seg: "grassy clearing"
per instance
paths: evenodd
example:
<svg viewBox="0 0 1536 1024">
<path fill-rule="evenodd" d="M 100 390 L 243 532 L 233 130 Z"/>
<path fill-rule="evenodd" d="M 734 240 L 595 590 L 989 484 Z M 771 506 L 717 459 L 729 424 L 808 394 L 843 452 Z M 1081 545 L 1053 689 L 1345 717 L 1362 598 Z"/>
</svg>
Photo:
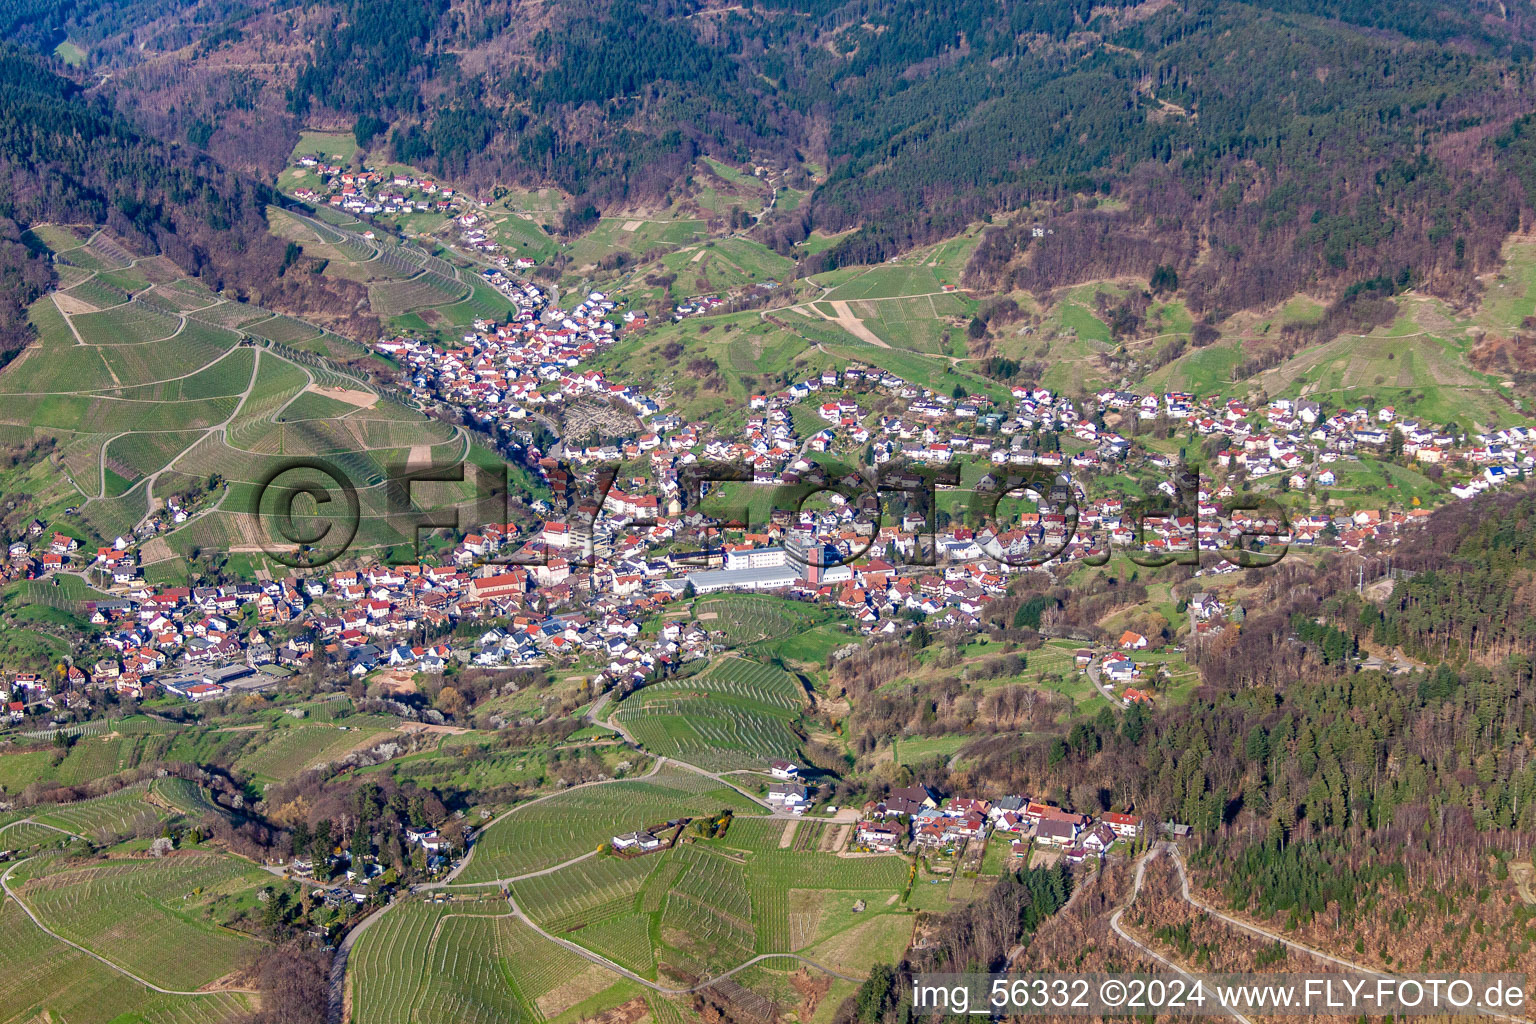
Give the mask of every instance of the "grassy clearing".
<svg viewBox="0 0 1536 1024">
<path fill-rule="evenodd" d="M 357 150 L 356 141 L 352 133 L 310 130 L 301 132 L 300 138 L 293 151 L 294 157 L 306 155 L 320 155 L 331 163 L 346 164 L 350 162 Z"/>
</svg>

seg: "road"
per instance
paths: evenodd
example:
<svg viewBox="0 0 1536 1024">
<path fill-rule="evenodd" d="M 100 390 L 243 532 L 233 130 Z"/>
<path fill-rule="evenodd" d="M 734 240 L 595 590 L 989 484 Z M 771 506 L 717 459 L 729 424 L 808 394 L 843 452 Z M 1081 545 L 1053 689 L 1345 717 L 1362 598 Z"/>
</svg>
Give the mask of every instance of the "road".
<svg viewBox="0 0 1536 1024">
<path fill-rule="evenodd" d="M 1101 680 L 1101 665 L 1096 661 L 1091 661 L 1087 667 L 1087 673 L 1093 685 L 1104 698 L 1108 700 L 1114 705 L 1119 706 L 1122 702 Z"/>
<path fill-rule="evenodd" d="M 1159 853 L 1164 844 L 1156 844 L 1139 859 L 1136 866 L 1132 890 L 1126 902 L 1112 913 L 1109 920 L 1110 927 L 1118 937 L 1147 957 L 1195 983 L 1194 976 L 1178 964 L 1162 955 L 1126 931 L 1120 924 L 1122 915 L 1136 899 L 1143 884 L 1146 865 Z M 1231 1016 L 1242 1024 L 1253 1024 L 1251 1019 L 1232 1009 L 1224 1007 Z M 1180 866 L 1180 874 L 1182 879 L 1184 870 Z M 1188 899 L 1187 884 L 1184 897 Z M 1179 863 L 1174 851 L 1175 864 Z"/>
<path fill-rule="evenodd" d="M 0 877 L 0 889 L 21 908 L 34 925 L 54 939 L 101 963 L 110 969 L 157 993 L 180 996 L 200 996 L 215 995 L 232 991 L 252 993 L 253 989 L 223 989 L 217 992 L 171 990 L 156 985 L 108 959 L 58 934 L 44 924 L 8 885 L 11 873 L 34 858 L 26 858 L 11 865 Z"/>
<path fill-rule="evenodd" d="M 86 837 L 59 827 L 43 822 L 28 817 L 0 826 L 0 832 L 19 825 L 28 824 L 50 830 L 77 839 L 89 841 Z"/>
<path fill-rule="evenodd" d="M 391 903 L 349 930 L 338 945 L 334 954 L 330 970 L 327 1015 L 328 1024 L 341 1024 L 345 1019 L 345 975 L 351 949 L 361 935 L 391 907 Z"/>
</svg>

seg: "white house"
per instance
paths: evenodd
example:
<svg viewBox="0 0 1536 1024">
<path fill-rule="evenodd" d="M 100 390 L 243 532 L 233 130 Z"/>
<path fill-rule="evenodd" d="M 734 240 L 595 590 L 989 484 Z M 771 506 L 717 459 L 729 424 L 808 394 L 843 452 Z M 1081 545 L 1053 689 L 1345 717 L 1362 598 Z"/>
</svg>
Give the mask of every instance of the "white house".
<svg viewBox="0 0 1536 1024">
<path fill-rule="evenodd" d="M 787 781 L 798 779 L 799 768 L 791 762 L 780 760 L 774 760 L 770 765 L 770 773 L 774 778 Z"/>
<path fill-rule="evenodd" d="M 653 851 L 661 847 L 662 841 L 651 833 L 637 831 L 611 837 L 611 844 L 615 850 L 637 850 L 643 853 Z"/>
</svg>

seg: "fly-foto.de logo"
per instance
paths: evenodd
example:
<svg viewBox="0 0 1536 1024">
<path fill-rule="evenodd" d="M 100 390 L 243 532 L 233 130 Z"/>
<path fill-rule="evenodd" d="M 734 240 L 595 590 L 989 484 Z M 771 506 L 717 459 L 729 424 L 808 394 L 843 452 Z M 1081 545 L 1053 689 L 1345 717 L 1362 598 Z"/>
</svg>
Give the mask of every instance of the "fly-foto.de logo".
<svg viewBox="0 0 1536 1024">
<path fill-rule="evenodd" d="M 804 568 L 833 568 L 878 557 L 899 566 L 946 566 L 988 561 L 1013 571 L 1066 562 L 1102 565 L 1117 551 L 1142 567 L 1180 566 L 1189 570 L 1218 561 L 1246 568 L 1271 566 L 1287 554 L 1290 526 L 1284 508 L 1267 495 L 1239 495 L 1212 506 L 1197 471 L 1180 466 L 1168 476 L 1147 475 L 1119 482 L 1136 493 L 1093 496 L 1083 482 L 1043 467 L 1009 468 L 968 479 L 961 469 L 893 461 L 862 467 L 826 458 L 765 481 L 745 462 L 694 461 L 649 474 L 649 466 L 613 463 L 580 467 L 555 462 L 542 468 L 547 497 L 510 487 L 507 466 L 470 462 L 394 465 L 357 476 L 338 461 L 302 457 L 275 465 L 251 493 L 246 530 L 271 560 L 291 568 L 314 569 L 349 554 L 396 564 L 416 563 L 450 549 L 473 565 L 591 565 L 607 557 L 618 532 L 643 528 L 671 553 L 674 566 L 703 569 L 719 563 L 728 534 L 772 536 L 781 541 L 786 558 Z"/>
</svg>

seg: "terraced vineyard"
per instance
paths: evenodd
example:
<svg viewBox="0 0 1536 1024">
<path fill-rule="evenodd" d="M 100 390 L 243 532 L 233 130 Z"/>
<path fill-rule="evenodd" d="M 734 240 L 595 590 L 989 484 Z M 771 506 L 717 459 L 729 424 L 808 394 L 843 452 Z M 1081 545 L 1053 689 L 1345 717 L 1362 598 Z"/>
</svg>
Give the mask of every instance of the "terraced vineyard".
<svg viewBox="0 0 1536 1024">
<path fill-rule="evenodd" d="M 0 903 L 0 949 L 5 949 L 6 967 L 0 974 L 0 1004 L 8 1022 L 66 1021 L 70 1024 L 107 1024 L 130 1021 L 134 1024 L 230 1024 L 244 1017 L 250 1008 L 244 995 L 236 993 L 211 993 L 192 996 L 166 996 L 147 992 L 143 986 L 48 935 L 29 920 L 15 901 L 5 900 Z"/>
<path fill-rule="evenodd" d="M 79 260 L 60 264 L 63 292 L 42 297 L 27 311 L 39 338 L 0 371 L 0 429 L 20 428 L 16 443 L 50 436 L 57 454 L 49 464 L 14 482 L 40 510 L 76 506 L 87 549 L 132 531 L 174 494 L 205 495 L 188 523 L 161 533 L 157 579 L 180 577 L 175 561 L 190 559 L 194 549 L 251 552 L 261 549 L 246 511 L 255 485 L 275 467 L 275 457 L 323 456 L 334 461 L 363 489 L 364 517 L 353 546 L 355 550 L 391 548 L 405 540 L 389 521 L 381 483 L 387 465 L 403 461 L 412 449 L 436 446 L 439 461 L 464 454 L 463 434 L 394 402 L 371 401 L 365 372 L 346 373 L 320 355 L 352 357 L 356 346 L 311 324 L 246 303 L 225 300 L 179 272 L 165 257 L 137 257 L 106 234 L 43 225 L 33 234 L 39 244 L 58 243 Z M 454 274 L 453 268 L 413 248 L 393 254 L 415 276 Z M 310 394 L 295 404 L 298 422 L 276 422 L 281 409 L 312 383 L 354 392 L 348 396 Z M 363 243 L 360 234 L 322 226 L 340 244 Z M 455 281 L 449 298 L 456 303 L 470 292 Z"/>
<path fill-rule="evenodd" d="M 740 658 L 722 658 L 696 676 L 663 680 L 637 691 L 620 703 L 615 716 L 648 750 L 714 770 L 761 767 L 775 758 L 798 758 L 803 736 L 796 729 L 805 694 L 797 680 L 779 668 Z"/>
<path fill-rule="evenodd" d="M 505 905 L 496 899 L 467 908 L 462 905 L 411 902 L 395 907 L 362 937 L 351 957 L 348 972 L 354 1000 L 353 1019 L 359 1024 L 515 1024 L 557 1017 L 586 990 L 570 991 L 572 983 L 599 970 L 568 950 L 543 939 L 525 925 L 507 916 Z"/>
<path fill-rule="evenodd" d="M 213 803 L 205 789 L 192 781 L 175 777 L 154 780 L 150 786 L 151 795 L 159 802 L 194 821 L 209 813 L 220 813 L 219 808 Z"/>
<path fill-rule="evenodd" d="M 0 827 L 0 850 L 26 852 L 37 848 L 51 846 L 67 841 L 69 837 L 59 831 L 31 821 L 19 821 Z"/>
<path fill-rule="evenodd" d="M 359 940 L 349 962 L 356 1021 L 372 1024 L 413 1024 L 410 1011 L 426 981 L 426 954 L 444 909 L 438 904 L 412 902 L 394 908 Z"/>
<path fill-rule="evenodd" d="M 661 921 L 661 936 L 664 944 L 682 954 L 687 970 L 702 965 L 711 972 L 728 969 L 752 957 L 755 946 L 751 899 L 743 866 L 711 852 L 685 847 L 673 852 L 689 867 L 669 893 Z"/>
<path fill-rule="evenodd" d="M 449 1024 L 500 1024 L 528 1019 L 528 1015 L 511 984 L 504 962 L 506 956 L 501 939 L 505 926 L 501 919 L 479 916 L 449 916 L 441 920 L 433 946 L 432 973 L 419 998 L 419 1006 L 412 1016 L 413 1021 Z"/>
<path fill-rule="evenodd" d="M 85 345 L 119 345 L 144 343 L 166 339 L 174 335 L 181 325 L 180 319 L 139 303 L 133 303 L 124 307 L 96 313 L 81 314 L 74 317 L 74 327 Z"/>
<path fill-rule="evenodd" d="M 314 764 L 333 759 L 388 732 L 387 724 L 380 720 L 359 720 L 349 721 L 347 732 L 322 724 L 292 726 L 274 730 L 266 740 L 243 755 L 237 762 L 240 768 L 259 780 L 278 781 L 290 778 Z"/>
<path fill-rule="evenodd" d="M 590 859 L 553 875 L 516 883 L 512 890 L 521 908 L 533 919 L 551 931 L 563 933 L 632 909 L 645 882 L 660 862 L 657 858 L 636 858 L 602 857 Z"/>
<path fill-rule="evenodd" d="M 816 625 L 829 617 L 826 609 L 803 603 L 765 595 L 731 594 L 697 601 L 693 609 L 695 619 L 703 629 L 725 633 L 734 647 L 768 639 L 783 638 Z"/>
<path fill-rule="evenodd" d="M 184 854 L 162 859 L 59 863 L 23 869 L 28 878 L 19 888 L 13 876 L 12 885 L 35 915 L 53 930 L 164 988 L 191 991 L 234 971 L 260 943 L 253 937 L 220 928 L 199 916 L 214 897 L 249 890 L 271 879 L 250 864 L 222 855 Z"/>
<path fill-rule="evenodd" d="M 481 883 L 544 869 L 597 849 L 613 835 L 682 816 L 710 813 L 728 807 L 746 811 L 753 807 L 746 798 L 702 775 L 679 769 L 665 769 L 650 777 L 573 790 L 517 810 L 486 830 L 476 846 L 469 865 L 458 879 L 459 883 Z"/>
<path fill-rule="evenodd" d="M 148 785 L 138 784 L 100 798 L 35 810 L 31 816 L 37 820 L 91 838 L 103 833 L 130 835 L 139 827 L 158 821 L 164 816 L 145 800 Z"/>
<path fill-rule="evenodd" d="M 370 305 L 382 315 L 396 315 L 420 308 L 456 303 L 469 295 L 469 288 L 455 277 L 451 278 L 431 271 L 420 271 L 414 276 L 405 281 L 376 284 L 370 287 Z"/>
</svg>

